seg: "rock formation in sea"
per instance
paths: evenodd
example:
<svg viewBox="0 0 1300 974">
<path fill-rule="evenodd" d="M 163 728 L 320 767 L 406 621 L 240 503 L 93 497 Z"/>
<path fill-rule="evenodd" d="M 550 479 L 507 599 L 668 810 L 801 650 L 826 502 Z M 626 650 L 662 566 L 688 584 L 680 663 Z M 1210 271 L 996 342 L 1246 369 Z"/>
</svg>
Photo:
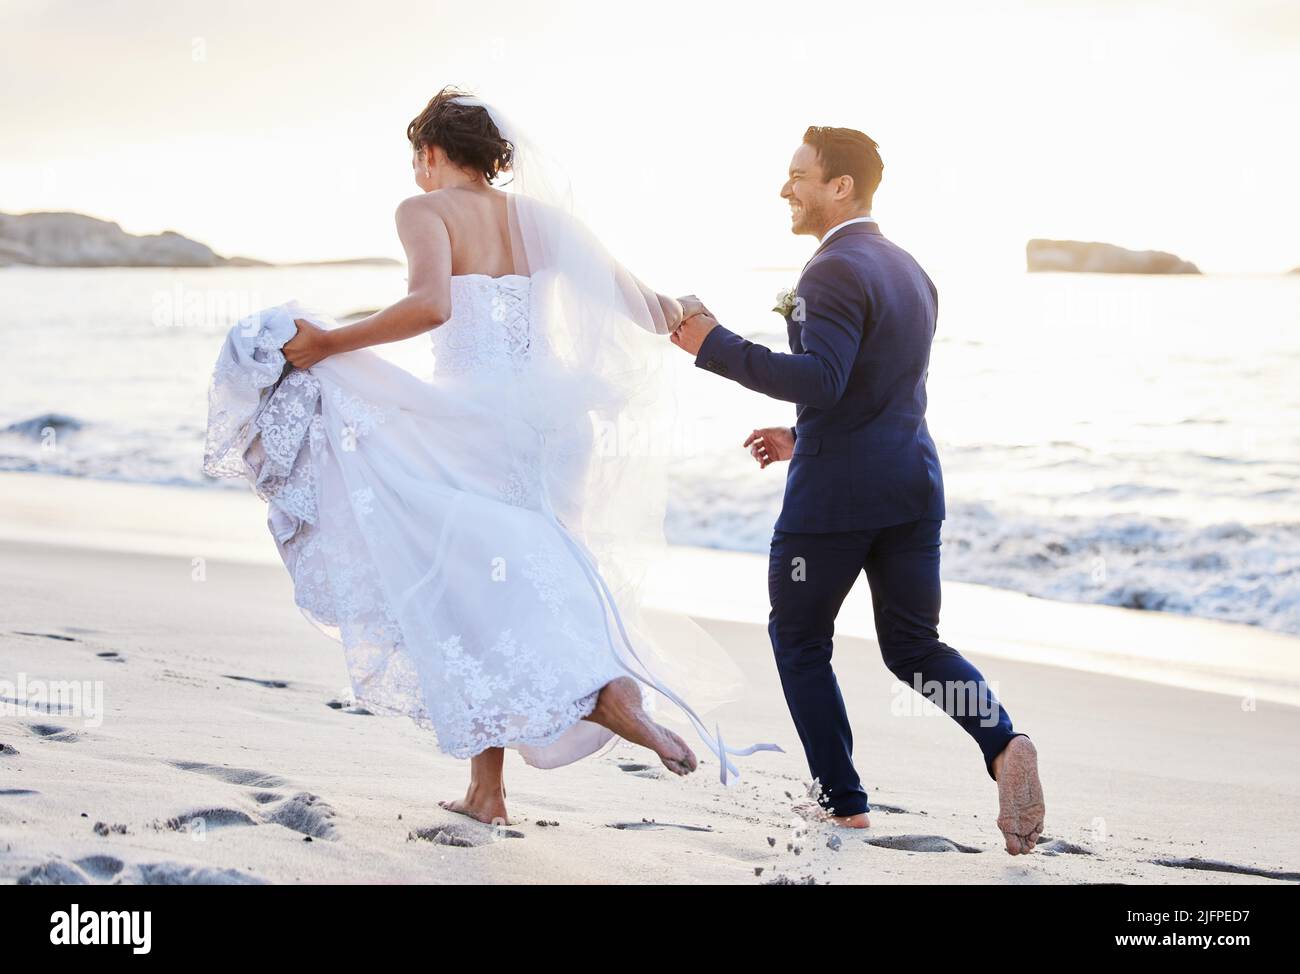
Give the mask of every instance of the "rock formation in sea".
<svg viewBox="0 0 1300 974">
<path fill-rule="evenodd" d="M 228 261 L 207 246 L 173 231 L 152 235 L 138 236 L 124 232 L 118 224 L 71 212 L 36 212 L 18 215 L 0 214 L 0 265 L 16 264 L 58 267 L 150 266 L 157 267 L 207 267 L 224 265 Z"/>
<path fill-rule="evenodd" d="M 267 262 L 245 257 L 223 257 L 206 245 L 170 230 L 151 235 L 135 235 L 123 231 L 119 224 L 72 212 L 34 212 L 23 214 L 0 214 L 0 267 L 18 265 L 53 267 L 238 267 L 271 266 Z M 358 258 L 351 260 L 316 262 L 320 264 L 399 264 L 390 258 Z"/>
<path fill-rule="evenodd" d="M 1160 251 L 1133 251 L 1109 243 L 1063 240 L 1033 239 L 1026 244 L 1027 271 L 1045 271 L 1148 274 L 1201 274 L 1196 265 L 1173 254 Z"/>
</svg>

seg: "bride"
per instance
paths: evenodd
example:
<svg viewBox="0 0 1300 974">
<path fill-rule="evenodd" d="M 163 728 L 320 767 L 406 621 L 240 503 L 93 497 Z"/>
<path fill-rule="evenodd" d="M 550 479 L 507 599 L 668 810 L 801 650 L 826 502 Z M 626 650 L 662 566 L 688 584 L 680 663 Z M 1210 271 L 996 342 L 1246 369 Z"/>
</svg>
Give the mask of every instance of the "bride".
<svg viewBox="0 0 1300 974">
<path fill-rule="evenodd" d="M 719 761 L 723 784 L 736 769 L 728 757 L 776 747 L 729 748 L 665 682 L 672 671 L 699 690 L 728 681 L 734 672 L 702 633 L 683 620 L 647 621 L 638 610 L 640 574 L 662 538 L 664 439 L 674 435 L 659 348 L 683 318 L 682 304 L 648 288 L 611 258 L 569 210 L 567 191 L 540 154 L 493 106 L 445 87 L 407 127 L 415 180 L 422 193 L 399 204 L 395 223 L 407 256 L 409 294 L 386 309 L 345 327 L 294 302 L 251 315 L 230 330 L 212 378 L 205 469 L 212 476 L 245 476 L 268 503 L 268 523 L 295 587 L 295 601 L 310 620 L 342 643 L 356 701 L 378 713 L 407 715 L 434 732 L 441 750 L 472 760 L 465 798 L 439 804 L 484 822 L 508 821 L 503 773 L 504 748 L 515 748 L 530 765 L 552 769 L 624 740 L 649 748 L 677 776 L 696 770 L 697 757 L 681 737 L 651 717 L 657 693 L 680 708 Z M 417 378 L 371 348 L 430 332 L 435 359 L 432 380 Z"/>
</svg>

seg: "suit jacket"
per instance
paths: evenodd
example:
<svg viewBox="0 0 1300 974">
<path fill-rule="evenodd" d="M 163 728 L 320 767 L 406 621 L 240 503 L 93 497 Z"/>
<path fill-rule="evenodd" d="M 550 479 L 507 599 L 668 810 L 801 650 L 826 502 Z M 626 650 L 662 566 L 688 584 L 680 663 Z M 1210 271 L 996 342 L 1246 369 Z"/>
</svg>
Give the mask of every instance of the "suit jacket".
<svg viewBox="0 0 1300 974">
<path fill-rule="evenodd" d="M 776 352 L 746 339 L 719 325 L 706 336 L 694 364 L 766 395 L 796 404 L 795 443 L 777 530 L 793 532 L 824 533 L 884 527 L 924 518 L 944 519 L 945 511 L 941 465 L 925 420 L 928 365 L 937 316 L 937 288 L 912 256 L 884 237 L 875 223 L 856 223 L 838 230 L 817 249 L 798 282 L 796 308 L 786 317 L 790 353 Z"/>
</svg>

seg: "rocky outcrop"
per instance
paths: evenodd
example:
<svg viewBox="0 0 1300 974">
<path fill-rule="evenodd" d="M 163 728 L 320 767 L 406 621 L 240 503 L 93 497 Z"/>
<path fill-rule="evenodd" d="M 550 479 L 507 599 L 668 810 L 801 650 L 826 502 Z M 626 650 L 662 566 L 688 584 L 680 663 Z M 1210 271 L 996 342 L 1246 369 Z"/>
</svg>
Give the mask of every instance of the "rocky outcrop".
<svg viewBox="0 0 1300 974">
<path fill-rule="evenodd" d="M 146 266 L 151 267 L 208 267 L 225 265 L 227 261 L 207 246 L 172 231 L 154 235 L 138 236 L 124 232 L 118 224 L 71 212 L 37 212 L 18 215 L 0 214 L 0 265 L 13 264 L 58 267 Z"/>
<path fill-rule="evenodd" d="M 1027 268 L 1030 272 L 1045 271 L 1147 274 L 1201 274 L 1195 265 L 1170 253 L 1159 251 L 1133 251 L 1107 243 L 1060 240 L 1032 239 L 1026 246 Z"/>
<path fill-rule="evenodd" d="M 0 214 L 0 267 L 18 265 L 53 267 L 236 267 L 271 266 L 267 262 L 245 257 L 222 257 L 207 246 L 173 231 L 152 235 L 134 235 L 126 232 L 116 223 L 71 212 L 35 212 L 24 214 Z M 327 261 L 288 266 L 322 266 L 356 264 L 399 265 L 399 261 L 388 258 L 358 258 L 350 260 Z"/>
</svg>

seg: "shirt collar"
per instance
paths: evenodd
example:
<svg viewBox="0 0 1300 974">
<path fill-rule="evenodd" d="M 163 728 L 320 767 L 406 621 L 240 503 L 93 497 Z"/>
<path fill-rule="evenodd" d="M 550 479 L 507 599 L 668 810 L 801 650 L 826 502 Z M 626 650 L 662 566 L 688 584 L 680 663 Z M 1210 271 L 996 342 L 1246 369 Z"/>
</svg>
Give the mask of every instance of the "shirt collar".
<svg viewBox="0 0 1300 974">
<path fill-rule="evenodd" d="M 820 239 L 819 244 L 823 244 L 835 233 L 842 228 L 851 224 L 869 222 L 876 222 L 875 218 L 871 216 L 856 217 L 842 222 L 833 227 L 824 234 Z"/>
</svg>

